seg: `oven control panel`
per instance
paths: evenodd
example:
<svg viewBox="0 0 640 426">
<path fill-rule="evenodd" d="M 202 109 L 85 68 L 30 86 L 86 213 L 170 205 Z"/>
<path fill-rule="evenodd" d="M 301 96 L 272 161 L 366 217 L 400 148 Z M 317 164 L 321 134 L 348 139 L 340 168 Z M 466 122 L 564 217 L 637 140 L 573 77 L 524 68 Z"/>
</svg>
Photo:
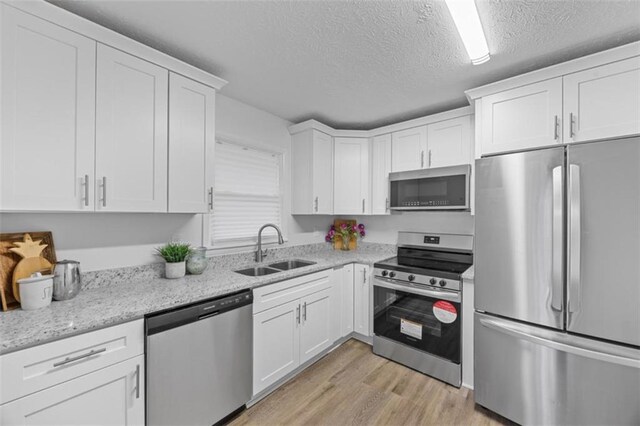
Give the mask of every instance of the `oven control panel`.
<svg viewBox="0 0 640 426">
<path fill-rule="evenodd" d="M 420 286 L 441 288 L 460 292 L 461 284 L 460 280 L 455 280 L 406 272 L 375 267 L 374 270 L 374 276 L 398 282 L 400 284 L 404 282 L 413 286 Z"/>
</svg>

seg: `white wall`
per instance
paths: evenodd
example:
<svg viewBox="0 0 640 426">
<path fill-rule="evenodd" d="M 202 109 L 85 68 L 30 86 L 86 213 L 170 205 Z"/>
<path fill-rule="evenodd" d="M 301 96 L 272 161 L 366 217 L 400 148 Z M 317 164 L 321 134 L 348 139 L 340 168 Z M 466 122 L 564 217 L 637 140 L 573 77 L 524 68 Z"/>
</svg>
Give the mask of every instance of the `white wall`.
<svg viewBox="0 0 640 426">
<path fill-rule="evenodd" d="M 197 246 L 202 245 L 202 215 L 181 214 L 99 213 L 0 213 L 0 232 L 52 231 L 58 259 L 66 258 L 80 261 L 84 271 L 89 271 L 151 263 L 159 261 L 153 254 L 153 248 L 172 239 L 186 241 Z M 291 123 L 266 112 L 218 94 L 216 102 L 216 131 L 219 136 L 259 146 L 271 147 L 284 151 L 286 175 L 284 179 L 286 185 L 284 205 L 285 218 L 292 218 L 289 214 L 290 209 L 289 188 L 290 184 L 289 173 L 290 136 L 287 130 Z M 289 219 L 285 225 L 291 243 L 302 243 L 320 239 L 312 232 L 305 234 L 305 230 L 313 227 L 299 226 L 295 220 Z"/>
</svg>

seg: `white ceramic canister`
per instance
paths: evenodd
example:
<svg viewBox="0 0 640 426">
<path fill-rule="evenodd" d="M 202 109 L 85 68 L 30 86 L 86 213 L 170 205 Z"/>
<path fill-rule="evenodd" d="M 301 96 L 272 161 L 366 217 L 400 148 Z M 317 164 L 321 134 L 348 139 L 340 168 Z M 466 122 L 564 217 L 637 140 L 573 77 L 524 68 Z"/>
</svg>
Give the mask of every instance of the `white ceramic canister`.
<svg viewBox="0 0 640 426">
<path fill-rule="evenodd" d="M 43 275 L 37 271 L 29 277 L 18 280 L 21 308 L 24 310 L 33 310 L 49 306 L 52 300 L 53 288 L 53 275 Z"/>
</svg>

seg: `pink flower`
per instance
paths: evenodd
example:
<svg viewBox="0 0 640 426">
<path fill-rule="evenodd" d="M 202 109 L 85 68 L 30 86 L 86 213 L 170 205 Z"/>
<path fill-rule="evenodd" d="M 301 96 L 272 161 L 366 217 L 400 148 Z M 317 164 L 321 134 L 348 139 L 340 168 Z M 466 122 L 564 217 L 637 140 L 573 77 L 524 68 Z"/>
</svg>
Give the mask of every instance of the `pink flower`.
<svg viewBox="0 0 640 426">
<path fill-rule="evenodd" d="M 352 231 L 355 232 L 359 231 L 358 230 L 357 226 L 355 225 L 352 226 Z"/>
<path fill-rule="evenodd" d="M 335 229 L 334 231 L 333 229 L 329 231 L 328 236 L 329 237 L 333 237 L 335 234 Z"/>
<path fill-rule="evenodd" d="M 360 231 L 364 231 L 365 227 L 365 225 L 364 224 L 360 224 L 359 223 L 358 228 Z"/>
<path fill-rule="evenodd" d="M 346 223 L 342 223 L 340 226 L 341 229 L 345 230 L 347 229 L 347 225 Z"/>
<path fill-rule="evenodd" d="M 328 235 L 325 236 L 325 241 L 327 242 L 331 242 L 331 237 Z"/>
<path fill-rule="evenodd" d="M 360 236 L 363 237 L 365 236 L 365 231 L 363 230 L 361 231 L 360 232 Z"/>
</svg>

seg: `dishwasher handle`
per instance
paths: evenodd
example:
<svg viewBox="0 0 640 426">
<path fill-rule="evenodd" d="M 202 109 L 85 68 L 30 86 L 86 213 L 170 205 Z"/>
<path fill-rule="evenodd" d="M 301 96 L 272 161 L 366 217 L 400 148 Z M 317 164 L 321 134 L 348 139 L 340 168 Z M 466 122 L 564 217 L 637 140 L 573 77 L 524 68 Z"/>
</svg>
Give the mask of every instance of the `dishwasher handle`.
<svg viewBox="0 0 640 426">
<path fill-rule="evenodd" d="M 201 302 L 183 307 L 147 316 L 145 323 L 147 336 L 155 334 L 194 322 L 223 314 L 227 312 L 253 303 L 253 293 L 249 290 L 244 291 Z"/>
</svg>

